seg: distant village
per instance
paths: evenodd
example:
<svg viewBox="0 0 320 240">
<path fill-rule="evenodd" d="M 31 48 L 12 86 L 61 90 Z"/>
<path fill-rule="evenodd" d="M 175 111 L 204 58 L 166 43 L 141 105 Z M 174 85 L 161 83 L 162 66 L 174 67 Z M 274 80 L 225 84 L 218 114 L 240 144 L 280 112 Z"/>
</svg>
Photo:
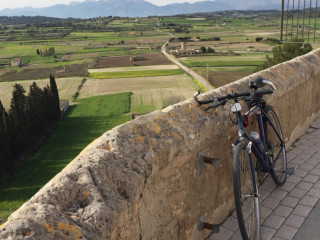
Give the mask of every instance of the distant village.
<svg viewBox="0 0 320 240">
<path fill-rule="evenodd" d="M 186 44 L 185 42 L 181 42 L 181 48 L 176 50 L 171 50 L 171 54 L 178 56 L 187 55 L 201 54 L 204 52 L 200 49 L 195 50 L 194 48 L 186 48 Z M 199 38 L 198 40 L 200 41 Z"/>
</svg>

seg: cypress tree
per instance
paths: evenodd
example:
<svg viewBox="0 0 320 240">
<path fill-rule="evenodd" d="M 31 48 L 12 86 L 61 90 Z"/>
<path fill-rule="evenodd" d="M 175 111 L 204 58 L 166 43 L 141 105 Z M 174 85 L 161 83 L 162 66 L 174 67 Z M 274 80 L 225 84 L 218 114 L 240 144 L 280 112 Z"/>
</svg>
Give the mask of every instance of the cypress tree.
<svg viewBox="0 0 320 240">
<path fill-rule="evenodd" d="M 56 83 L 54 76 L 50 75 L 50 100 L 51 98 L 50 103 L 51 101 L 50 107 L 52 115 L 52 119 L 54 120 L 54 123 L 58 121 L 59 120 L 61 115 L 60 108 L 60 104 L 59 95 Z"/>
<path fill-rule="evenodd" d="M 3 118 L 4 112 L 5 110 L 2 104 L 2 103 L 0 99 L 0 169 L 5 170 L 6 168 L 6 163 L 7 159 L 6 158 L 7 150 L 5 149 L 6 139 Z M 4 174 L 3 173 L 2 170 L 0 173 Z"/>
<path fill-rule="evenodd" d="M 13 94 L 12 92 L 11 107 L 9 112 L 10 124 L 10 130 L 12 133 L 13 138 L 11 138 L 11 144 L 12 144 L 11 148 L 12 148 L 14 153 L 19 153 L 23 152 L 26 148 L 26 140 L 27 127 L 26 114 L 25 110 L 27 98 L 25 95 L 25 90 L 22 85 L 18 84 L 15 84 L 14 87 Z"/>
<path fill-rule="evenodd" d="M 44 100 L 43 91 L 34 81 L 33 83 L 30 87 L 28 97 L 28 109 L 29 113 L 28 114 L 31 121 L 31 128 L 32 132 L 31 133 L 35 138 L 41 136 L 45 131 L 47 118 L 44 115 L 45 108 L 44 104 Z"/>
</svg>

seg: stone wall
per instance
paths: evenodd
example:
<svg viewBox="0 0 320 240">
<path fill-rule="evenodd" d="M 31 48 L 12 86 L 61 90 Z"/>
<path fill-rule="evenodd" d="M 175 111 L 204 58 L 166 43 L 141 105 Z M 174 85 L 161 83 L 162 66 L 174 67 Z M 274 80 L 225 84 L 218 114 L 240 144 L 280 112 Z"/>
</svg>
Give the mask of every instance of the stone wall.
<svg viewBox="0 0 320 240">
<path fill-rule="evenodd" d="M 236 128 L 229 119 L 229 105 L 206 113 L 190 99 L 178 104 L 136 119 L 107 132 L 89 146 L 60 173 L 19 209 L 11 215 L 8 222 L 0 227 L 0 239 L 127 239 L 159 240 L 176 239 L 204 239 L 210 232 L 197 230 L 197 222 L 200 216 L 204 216 L 208 222 L 219 223 L 229 215 L 233 208 L 232 177 L 232 157 L 231 144 L 236 138 Z M 313 121 L 320 112 L 320 49 L 306 55 L 256 74 L 202 95 L 202 99 L 232 91 L 246 91 L 248 82 L 258 76 L 271 80 L 276 86 L 278 90 L 275 94 L 268 96 L 267 100 L 274 106 L 281 122 L 287 145 L 292 144 Z M 202 170 L 196 163 L 198 153 L 221 159 L 218 166 L 203 166 Z"/>
</svg>

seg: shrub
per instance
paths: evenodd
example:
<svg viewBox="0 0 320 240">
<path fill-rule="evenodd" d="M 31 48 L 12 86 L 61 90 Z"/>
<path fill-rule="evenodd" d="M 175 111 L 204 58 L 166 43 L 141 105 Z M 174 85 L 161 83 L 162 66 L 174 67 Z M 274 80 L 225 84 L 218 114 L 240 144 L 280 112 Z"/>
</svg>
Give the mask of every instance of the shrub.
<svg viewBox="0 0 320 240">
<path fill-rule="evenodd" d="M 272 51 L 273 56 L 271 57 L 270 58 L 267 54 L 267 58 L 259 67 L 257 67 L 256 71 L 258 71 L 271 67 L 275 65 L 292 59 L 298 56 L 303 55 L 313 50 L 311 44 L 307 43 L 303 43 L 303 40 L 294 40 L 297 42 L 291 43 L 286 43 L 282 45 L 273 48 Z"/>
</svg>

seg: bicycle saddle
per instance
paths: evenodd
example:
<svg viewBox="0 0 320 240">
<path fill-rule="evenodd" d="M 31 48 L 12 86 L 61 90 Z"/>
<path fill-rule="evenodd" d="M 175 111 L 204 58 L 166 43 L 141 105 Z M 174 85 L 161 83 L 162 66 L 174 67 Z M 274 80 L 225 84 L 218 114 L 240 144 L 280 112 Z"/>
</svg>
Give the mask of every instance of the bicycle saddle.
<svg viewBox="0 0 320 240">
<path fill-rule="evenodd" d="M 253 89 L 257 89 L 262 87 L 266 85 L 266 83 L 263 78 L 259 77 L 259 78 L 253 80 L 249 83 L 249 87 L 252 89 L 253 87 Z"/>
</svg>

